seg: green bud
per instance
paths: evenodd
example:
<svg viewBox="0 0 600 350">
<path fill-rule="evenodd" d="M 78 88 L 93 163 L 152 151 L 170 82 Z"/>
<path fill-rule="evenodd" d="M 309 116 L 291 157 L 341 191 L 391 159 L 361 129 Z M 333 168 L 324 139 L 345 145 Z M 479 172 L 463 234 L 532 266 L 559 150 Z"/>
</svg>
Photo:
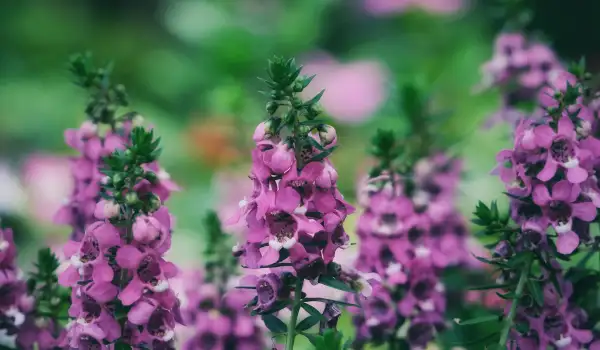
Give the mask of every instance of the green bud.
<svg viewBox="0 0 600 350">
<path fill-rule="evenodd" d="M 158 182 L 158 178 L 157 174 L 151 171 L 147 171 L 144 175 L 144 178 L 148 180 L 150 183 L 155 184 Z"/>
<path fill-rule="evenodd" d="M 162 204 L 160 198 L 154 194 L 151 194 L 151 195 L 148 201 L 149 207 L 150 208 L 148 208 L 150 212 L 153 212 L 157 210 L 161 207 Z"/>
<path fill-rule="evenodd" d="M 125 199 L 126 203 L 130 205 L 134 205 L 138 203 L 139 199 L 139 198 L 136 192 L 129 192 L 128 194 L 127 192 Z"/>
<path fill-rule="evenodd" d="M 140 167 L 136 167 L 134 171 L 134 175 L 138 176 L 139 177 L 143 175 L 144 174 L 144 170 Z"/>
<path fill-rule="evenodd" d="M 299 127 L 299 132 L 302 134 L 306 134 L 310 133 L 311 129 L 312 128 L 306 125 L 303 125 Z"/>
<path fill-rule="evenodd" d="M 276 111 L 279 106 L 276 102 L 271 101 L 269 102 L 268 102 L 266 106 L 266 110 L 269 115 L 273 115 Z"/>
<path fill-rule="evenodd" d="M 292 90 L 295 92 L 302 92 L 304 88 L 304 87 L 303 83 L 297 80 L 293 84 Z"/>
<path fill-rule="evenodd" d="M 294 108 L 298 108 L 302 107 L 303 103 L 302 99 L 298 98 L 299 97 L 294 97 L 292 101 L 292 105 Z"/>
<path fill-rule="evenodd" d="M 124 153 L 127 158 L 130 159 L 132 158 L 133 154 L 134 153 L 130 150 L 132 149 L 126 149 Z"/>
<path fill-rule="evenodd" d="M 112 176 L 112 184 L 113 182 L 114 186 L 119 187 L 123 184 L 124 180 L 124 175 L 121 173 L 117 173 Z"/>
</svg>

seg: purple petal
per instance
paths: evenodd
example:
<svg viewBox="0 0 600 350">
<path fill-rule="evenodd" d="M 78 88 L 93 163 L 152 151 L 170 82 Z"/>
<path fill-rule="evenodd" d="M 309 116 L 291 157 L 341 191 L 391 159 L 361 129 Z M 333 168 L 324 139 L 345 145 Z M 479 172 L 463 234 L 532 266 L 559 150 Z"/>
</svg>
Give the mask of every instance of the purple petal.
<svg viewBox="0 0 600 350">
<path fill-rule="evenodd" d="M 552 199 L 561 201 L 565 202 L 569 202 L 571 195 L 572 190 L 572 186 L 568 181 L 562 180 L 555 184 L 552 188 Z"/>
<path fill-rule="evenodd" d="M 549 181 L 555 174 L 557 169 L 557 165 L 556 161 L 553 160 L 549 154 L 544 167 L 539 173 L 538 172 L 537 178 L 543 181 Z"/>
<path fill-rule="evenodd" d="M 111 282 L 114 276 L 114 272 L 110 265 L 109 266 L 108 262 L 104 260 L 94 265 L 93 269 L 93 273 L 92 277 L 96 282 L 100 281 L 101 282 Z"/>
<path fill-rule="evenodd" d="M 535 128 L 534 131 L 536 142 L 539 147 L 548 148 L 551 146 L 553 139 L 554 138 L 556 134 L 555 133 L 550 126 L 546 125 L 542 125 Z"/>
<path fill-rule="evenodd" d="M 128 320 L 132 323 L 136 325 L 145 325 L 148 321 L 153 312 L 156 308 L 156 306 L 152 304 L 147 301 L 142 300 L 134 305 L 127 314 Z"/>
<path fill-rule="evenodd" d="M 279 209 L 290 213 L 294 211 L 298 206 L 300 202 L 300 194 L 294 189 L 290 187 L 286 187 L 281 189 L 277 192 L 275 202 L 275 206 Z"/>
<path fill-rule="evenodd" d="M 575 203 L 572 205 L 573 209 L 573 216 L 574 216 L 584 221 L 589 222 L 593 221 L 595 218 L 597 213 L 595 205 L 591 202 L 582 202 L 580 203 Z"/>
<path fill-rule="evenodd" d="M 144 286 L 138 278 L 134 278 L 127 286 L 119 295 L 119 299 L 122 301 L 123 305 L 127 306 L 132 304 L 138 300 L 142 295 L 144 288 Z"/>
<path fill-rule="evenodd" d="M 118 290 L 116 286 L 111 283 L 104 283 L 101 282 L 97 283 L 93 283 L 86 289 L 86 293 L 100 303 L 106 303 L 114 299 L 118 295 Z"/>
<path fill-rule="evenodd" d="M 122 247 L 117 251 L 116 258 L 117 263 L 123 268 L 132 269 L 137 267 L 143 256 L 143 254 L 135 247 L 131 245 L 127 245 Z"/>
<path fill-rule="evenodd" d="M 571 183 L 578 184 L 584 181 L 588 178 L 588 172 L 584 169 L 581 167 L 574 167 L 576 168 L 571 168 L 567 170 L 567 178 Z"/>
<path fill-rule="evenodd" d="M 536 186 L 533 192 L 533 199 L 536 205 L 545 206 L 551 199 L 550 194 L 548 190 L 545 185 L 540 185 Z"/>
<path fill-rule="evenodd" d="M 69 266 L 67 269 L 62 272 L 59 276 L 58 281 L 60 285 L 66 287 L 70 287 L 74 285 L 79 281 L 80 277 L 78 270 L 72 266 Z"/>
<path fill-rule="evenodd" d="M 557 239 L 557 251 L 562 254 L 570 254 L 578 247 L 579 243 L 579 238 L 575 232 L 571 231 L 564 234 L 559 235 Z"/>
<path fill-rule="evenodd" d="M 558 125 L 558 134 L 561 135 L 565 136 L 569 138 L 574 139 L 576 135 L 576 132 L 573 124 L 570 118 L 568 117 L 563 117 L 559 120 Z"/>
</svg>

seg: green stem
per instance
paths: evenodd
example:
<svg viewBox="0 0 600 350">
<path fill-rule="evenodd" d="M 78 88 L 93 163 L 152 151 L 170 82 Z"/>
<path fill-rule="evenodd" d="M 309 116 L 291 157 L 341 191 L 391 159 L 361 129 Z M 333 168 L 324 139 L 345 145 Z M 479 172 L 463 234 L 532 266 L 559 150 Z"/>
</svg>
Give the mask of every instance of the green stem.
<svg viewBox="0 0 600 350">
<path fill-rule="evenodd" d="M 499 342 L 498 344 L 504 348 L 506 348 L 507 343 L 509 334 L 512 327 L 513 322 L 516 315 L 516 310 L 518 306 L 519 301 L 523 294 L 524 288 L 528 278 L 532 262 L 531 257 L 527 262 L 524 269 L 521 272 L 517 286 L 515 291 L 515 295 L 511 305 L 510 311 L 505 320 L 505 324 L 502 330 Z"/>
<path fill-rule="evenodd" d="M 299 278 L 296 281 L 294 294 L 294 298 L 292 312 L 290 320 L 288 327 L 287 339 L 286 344 L 286 350 L 293 350 L 294 343 L 296 332 L 296 326 L 299 313 L 301 307 L 301 303 L 303 283 L 303 279 Z"/>
</svg>

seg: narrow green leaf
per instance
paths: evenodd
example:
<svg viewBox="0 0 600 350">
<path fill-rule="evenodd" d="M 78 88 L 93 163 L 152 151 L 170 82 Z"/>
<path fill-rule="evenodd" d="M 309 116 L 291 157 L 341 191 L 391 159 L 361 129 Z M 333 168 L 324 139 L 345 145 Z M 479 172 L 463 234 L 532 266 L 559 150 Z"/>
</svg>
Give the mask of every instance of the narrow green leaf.
<svg viewBox="0 0 600 350">
<path fill-rule="evenodd" d="M 307 298 L 303 300 L 306 302 L 310 302 L 314 301 L 319 302 L 328 303 L 332 302 L 343 306 L 349 306 L 360 307 L 358 304 L 337 300 L 330 299 L 326 298 Z M 356 291 L 351 291 L 354 292 Z"/>
<path fill-rule="evenodd" d="M 319 283 L 336 289 L 348 292 L 355 292 L 352 288 L 343 282 L 332 277 L 328 276 L 321 276 L 319 279 Z"/>
<path fill-rule="evenodd" d="M 544 299 L 543 292 L 538 282 L 530 278 L 527 282 L 528 289 L 532 297 L 538 306 L 543 306 L 544 304 Z"/>
<path fill-rule="evenodd" d="M 470 287 L 469 290 L 482 290 L 501 289 L 507 289 L 505 288 L 515 285 L 512 283 L 507 283 L 505 284 L 494 284 L 478 286 Z"/>
<path fill-rule="evenodd" d="M 502 320 L 503 316 L 501 315 L 484 315 L 486 316 L 482 316 L 466 320 L 454 319 L 455 323 L 462 326 L 471 325 L 473 325 L 487 322 L 496 321 L 498 322 Z"/>
<path fill-rule="evenodd" d="M 287 325 L 277 317 L 273 315 L 264 315 L 261 317 L 266 326 L 271 332 L 276 333 L 283 333 L 287 332 Z"/>
<path fill-rule="evenodd" d="M 301 305 L 301 307 L 305 310 L 312 316 L 318 317 L 320 321 L 327 321 L 327 320 L 323 314 L 317 309 L 311 305 L 306 303 L 307 302 L 303 302 Z"/>
<path fill-rule="evenodd" d="M 299 331 L 304 331 L 309 329 L 314 326 L 320 322 L 320 317 L 310 315 L 296 325 L 296 330 Z"/>
</svg>

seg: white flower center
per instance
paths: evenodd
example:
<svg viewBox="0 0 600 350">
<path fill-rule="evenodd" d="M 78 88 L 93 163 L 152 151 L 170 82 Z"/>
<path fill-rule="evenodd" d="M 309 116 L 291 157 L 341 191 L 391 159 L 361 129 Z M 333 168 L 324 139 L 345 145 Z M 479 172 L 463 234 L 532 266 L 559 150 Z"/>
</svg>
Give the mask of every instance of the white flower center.
<svg viewBox="0 0 600 350">
<path fill-rule="evenodd" d="M 366 325 L 370 327 L 372 327 L 376 326 L 380 324 L 380 322 L 377 318 L 373 317 L 371 317 L 366 321 Z"/>
<path fill-rule="evenodd" d="M 16 307 L 15 308 L 14 306 L 10 308 L 4 313 L 8 316 L 14 319 L 14 320 L 13 324 L 16 326 L 20 326 L 25 320 L 25 315 L 19 311 Z"/>
<path fill-rule="evenodd" d="M 429 257 L 431 253 L 430 249 L 427 248 L 423 246 L 420 246 L 416 248 L 414 252 L 416 257 L 419 258 L 425 258 Z"/>
<path fill-rule="evenodd" d="M 9 242 L 5 240 L 0 240 L 0 252 L 7 250 L 9 246 Z"/>
<path fill-rule="evenodd" d="M 571 344 L 572 340 L 572 339 L 570 336 L 564 337 L 564 335 L 561 335 L 559 340 L 557 340 L 553 343 L 559 348 L 562 348 L 567 346 Z"/>
<path fill-rule="evenodd" d="M 429 299 L 419 304 L 420 308 L 424 311 L 432 311 L 436 308 L 435 307 L 433 300 Z"/>
<path fill-rule="evenodd" d="M 571 221 L 569 221 L 567 222 L 561 223 L 557 223 L 554 228 L 557 233 L 562 234 L 566 233 L 571 231 L 572 227 L 572 225 Z"/>
<path fill-rule="evenodd" d="M 569 160 L 563 164 L 564 167 L 569 169 L 578 167 L 579 165 L 579 160 L 576 158 L 570 158 L 569 156 Z"/>
<path fill-rule="evenodd" d="M 402 264 L 398 263 L 393 263 L 389 265 L 388 266 L 386 269 L 386 274 L 391 275 L 395 274 L 402 271 Z"/>
<path fill-rule="evenodd" d="M 159 293 L 162 292 L 166 291 L 169 287 L 169 285 L 168 281 L 164 280 L 161 280 L 155 285 L 151 287 L 152 291 Z"/>
</svg>

